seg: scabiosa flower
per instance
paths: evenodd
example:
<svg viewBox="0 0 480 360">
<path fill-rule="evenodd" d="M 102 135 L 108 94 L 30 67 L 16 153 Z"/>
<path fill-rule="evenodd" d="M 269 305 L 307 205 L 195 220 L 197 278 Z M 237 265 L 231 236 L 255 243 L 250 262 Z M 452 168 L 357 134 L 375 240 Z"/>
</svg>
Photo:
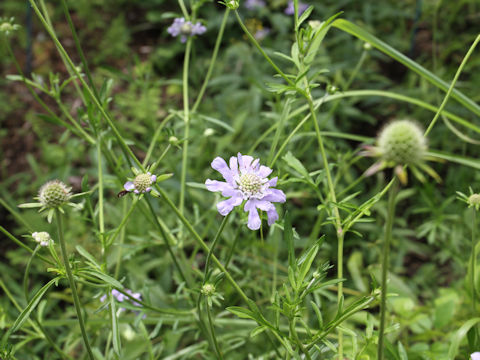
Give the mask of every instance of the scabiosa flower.
<svg viewBox="0 0 480 360">
<path fill-rule="evenodd" d="M 271 30 L 268 28 L 261 28 L 254 33 L 254 37 L 257 41 L 261 41 L 269 34 Z"/>
<path fill-rule="evenodd" d="M 50 243 L 53 243 L 53 240 L 48 232 L 36 232 L 32 233 L 32 238 L 41 246 L 45 247 L 50 245 Z"/>
<path fill-rule="evenodd" d="M 474 193 L 471 187 L 469 188 L 470 194 L 469 196 L 461 192 L 457 191 L 457 199 L 458 199 L 468 204 L 468 207 L 474 207 L 477 212 L 480 208 L 480 194 L 476 193 Z"/>
<path fill-rule="evenodd" d="M 149 172 L 145 173 L 141 173 L 136 176 L 133 181 L 127 181 L 124 185 L 124 189 L 129 192 L 134 192 L 135 194 L 146 193 L 150 192 L 153 188 L 151 186 L 155 183 L 157 179 L 156 175 L 153 175 Z"/>
<path fill-rule="evenodd" d="M 480 360 L 480 352 L 475 352 L 471 354 L 471 360 Z"/>
<path fill-rule="evenodd" d="M 12 33 L 18 30 L 20 27 L 19 25 L 14 23 L 14 19 L 13 17 L 9 19 L 3 18 L 0 17 L 0 34 L 5 34 L 7 37 Z"/>
<path fill-rule="evenodd" d="M 72 195 L 70 187 L 58 180 L 54 180 L 46 183 L 39 190 L 38 196 L 33 198 L 39 202 L 20 204 L 19 207 L 24 208 L 33 208 L 40 207 L 39 212 L 46 210 L 48 210 L 48 214 L 47 216 L 48 222 L 51 222 L 55 210 L 57 209 L 63 213 L 62 205 L 68 205 L 74 207 L 81 208 L 81 206 L 69 201 L 72 197 L 84 195 L 80 194 Z"/>
<path fill-rule="evenodd" d="M 119 302 L 123 302 L 127 300 L 127 301 L 131 302 L 133 306 L 141 307 L 141 304 L 133 300 L 129 297 L 127 296 L 115 289 L 114 288 L 111 292 L 113 297 Z M 136 293 L 129 289 L 125 289 L 125 292 L 131 296 L 135 299 L 141 301 L 141 295 L 140 293 Z M 105 302 L 107 300 L 107 296 L 105 293 L 100 299 L 101 302 Z M 125 308 L 120 308 L 120 311 L 125 311 Z"/>
<path fill-rule="evenodd" d="M 252 230 L 258 230 L 261 224 L 258 209 L 267 212 L 268 220 L 268 224 L 271 225 L 278 219 L 278 214 L 273 203 L 278 202 L 282 203 L 286 201 L 286 197 L 283 191 L 272 188 L 277 185 L 278 176 L 269 180 L 267 177 L 271 174 L 272 169 L 259 164 L 259 159 L 255 159 L 251 156 L 238 154 L 237 157 L 231 157 L 228 166 L 225 160 L 219 157 L 215 158 L 211 164 L 212 168 L 221 173 L 226 182 L 207 179 L 205 183 L 208 190 L 214 192 L 221 191 L 222 195 L 231 198 L 217 203 L 217 208 L 220 214 L 225 216 L 232 211 L 234 207 L 239 206 L 245 200 L 244 210 L 249 213 L 248 218 L 248 228 Z"/>
<path fill-rule="evenodd" d="M 245 3 L 245 7 L 249 10 L 253 10 L 256 8 L 264 8 L 266 5 L 265 1 L 261 0 L 246 0 Z"/>
<path fill-rule="evenodd" d="M 199 22 L 193 25 L 191 21 L 187 21 L 183 18 L 175 18 L 173 24 L 169 27 L 168 27 L 167 31 L 171 36 L 176 37 L 181 34 L 181 42 L 184 43 L 186 42 L 188 36 L 200 35 L 206 32 L 207 28 Z"/>
<path fill-rule="evenodd" d="M 290 0 L 287 5 L 287 8 L 285 8 L 284 13 L 287 15 L 294 15 L 294 4 L 293 0 Z M 299 2 L 298 5 L 298 15 L 300 16 L 309 6 L 310 5 L 306 4 Z"/>
<path fill-rule="evenodd" d="M 427 142 L 422 130 L 417 124 L 410 120 L 398 120 L 390 123 L 382 130 L 377 139 L 377 146 L 364 146 L 364 151 L 359 154 L 365 156 L 380 157 L 380 161 L 371 166 L 365 173 L 367 177 L 385 168 L 393 167 L 395 173 L 403 184 L 407 184 L 407 174 L 404 166 L 408 165 L 416 177 L 423 182 L 425 179 L 420 170 L 424 171 L 438 181 L 441 181 L 439 175 L 429 166 L 424 161 L 432 157 L 427 156 Z"/>
</svg>

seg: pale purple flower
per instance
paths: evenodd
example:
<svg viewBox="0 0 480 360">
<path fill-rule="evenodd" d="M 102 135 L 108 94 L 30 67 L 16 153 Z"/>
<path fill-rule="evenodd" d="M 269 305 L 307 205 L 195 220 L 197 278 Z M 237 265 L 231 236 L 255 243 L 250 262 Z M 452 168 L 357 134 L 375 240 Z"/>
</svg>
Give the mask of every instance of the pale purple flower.
<svg viewBox="0 0 480 360">
<path fill-rule="evenodd" d="M 133 181 L 127 181 L 124 185 L 124 189 L 129 192 L 134 192 L 135 194 L 146 193 L 151 191 L 152 189 L 151 185 L 155 183 L 157 179 L 156 175 L 152 175 L 148 172 L 146 173 L 138 174 Z"/>
<path fill-rule="evenodd" d="M 133 300 L 127 296 L 115 289 L 114 288 L 111 292 L 113 297 L 119 302 L 122 302 L 126 300 L 130 301 L 134 306 L 141 307 L 141 304 Z M 141 294 L 139 293 L 135 293 L 131 290 L 126 288 L 125 292 L 137 300 L 141 301 Z M 107 296 L 105 293 L 100 299 L 101 302 L 105 302 L 107 300 Z M 122 312 L 123 310 L 124 312 L 125 308 L 120 308 Z"/>
<path fill-rule="evenodd" d="M 254 37 L 257 41 L 261 41 L 269 34 L 271 30 L 268 28 L 261 28 L 255 32 Z"/>
<path fill-rule="evenodd" d="M 287 5 L 287 8 L 285 8 L 284 13 L 288 15 L 294 15 L 294 2 L 291 0 L 290 0 Z M 310 5 L 306 4 L 299 2 L 298 5 L 298 15 L 300 16 L 309 6 Z"/>
<path fill-rule="evenodd" d="M 256 8 L 262 8 L 266 6 L 266 5 L 265 1 L 261 0 L 246 0 L 245 3 L 245 7 L 249 10 L 253 10 Z"/>
<path fill-rule="evenodd" d="M 244 211 L 248 212 L 248 228 L 252 230 L 258 230 L 261 224 L 261 220 L 258 213 L 258 209 L 267 212 L 268 220 L 268 224 L 272 225 L 279 217 L 273 202 L 278 202 L 282 203 L 286 201 L 286 197 L 283 191 L 273 188 L 277 184 L 278 176 L 269 180 L 267 177 L 271 174 L 272 169 L 259 164 L 259 159 L 255 159 L 251 156 L 238 154 L 237 157 L 231 157 L 228 166 L 225 160 L 219 157 L 215 158 L 211 164 L 212 168 L 221 173 L 226 182 L 207 179 L 205 183 L 208 190 L 214 192 L 221 191 L 222 195 L 230 198 L 217 204 L 217 208 L 220 214 L 225 216 L 232 211 L 234 207 L 241 205 L 245 199 Z"/>
<path fill-rule="evenodd" d="M 480 360 L 480 352 L 475 352 L 471 354 L 471 360 Z"/>
<path fill-rule="evenodd" d="M 50 245 L 50 243 L 53 243 L 53 240 L 48 232 L 34 232 L 33 234 L 32 232 L 32 237 L 40 246 L 45 247 Z"/>
<path fill-rule="evenodd" d="M 169 27 L 168 27 L 167 31 L 171 36 L 176 37 L 181 34 L 181 42 L 184 43 L 186 42 L 188 36 L 200 35 L 207 31 L 206 27 L 199 22 L 193 25 L 191 21 L 186 21 L 185 18 L 175 18 L 173 24 Z"/>
</svg>

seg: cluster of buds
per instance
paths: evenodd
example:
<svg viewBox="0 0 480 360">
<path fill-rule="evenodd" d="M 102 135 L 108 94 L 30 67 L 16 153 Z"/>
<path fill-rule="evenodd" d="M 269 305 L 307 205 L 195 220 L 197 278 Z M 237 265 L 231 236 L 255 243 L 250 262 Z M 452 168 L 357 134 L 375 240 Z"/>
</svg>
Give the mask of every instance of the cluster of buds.
<svg viewBox="0 0 480 360">
<path fill-rule="evenodd" d="M 14 18 L 12 17 L 13 18 L 7 19 L 0 18 L 0 34 L 4 34 L 5 36 L 9 36 L 20 28 L 20 25 L 14 23 Z"/>
</svg>

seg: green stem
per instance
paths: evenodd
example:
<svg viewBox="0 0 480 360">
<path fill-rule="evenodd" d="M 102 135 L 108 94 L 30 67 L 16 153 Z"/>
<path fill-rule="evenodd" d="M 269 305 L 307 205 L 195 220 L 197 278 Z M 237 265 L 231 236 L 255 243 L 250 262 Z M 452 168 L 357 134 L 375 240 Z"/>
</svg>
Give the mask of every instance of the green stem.
<svg viewBox="0 0 480 360">
<path fill-rule="evenodd" d="M 63 259 L 68 281 L 71 289 L 75 308 L 81 332 L 88 355 L 91 360 L 96 360 L 92 352 L 88 338 L 81 310 L 81 304 L 78 295 L 74 278 L 71 270 L 64 237 L 63 234 L 62 216 L 58 208 L 55 211 L 55 216 L 57 225 L 58 237 L 60 244 Z"/>
<path fill-rule="evenodd" d="M 173 251 L 168 240 L 168 238 L 162 226 L 159 222 L 156 215 L 152 205 L 149 199 L 145 198 L 151 212 L 154 221 L 160 233 L 164 240 L 165 245 L 168 251 L 175 266 L 179 272 L 180 276 L 187 286 L 192 287 L 192 280 L 188 277 L 186 277 L 185 273 L 178 261 L 176 256 Z"/>
<path fill-rule="evenodd" d="M 212 56 L 210 62 L 208 70 L 203 83 L 200 89 L 199 93 L 191 111 L 195 112 L 201 102 L 212 73 L 216 60 L 223 36 L 225 27 L 227 22 L 230 11 L 231 9 L 227 8 L 224 15 L 217 37 Z"/>
<path fill-rule="evenodd" d="M 204 285 L 207 281 L 210 264 L 212 255 L 214 252 L 216 246 L 219 239 L 232 212 L 228 213 L 223 219 L 221 224 L 215 236 L 211 246 L 208 252 L 208 253 L 205 266 L 203 283 Z"/>
<path fill-rule="evenodd" d="M 28 281 L 28 277 L 30 269 L 31 263 L 38 251 L 41 247 L 40 245 L 37 245 L 27 263 L 25 269 L 25 271 L 23 279 L 23 288 L 25 297 L 27 304 L 29 303 L 30 299 L 29 300 Z"/>
<path fill-rule="evenodd" d="M 132 159 L 142 170 L 144 170 L 141 163 L 133 153 L 122 137 L 111 118 L 95 96 L 89 86 L 83 78 L 73 62 L 60 42 L 52 28 L 48 23 L 40 11 L 34 0 L 28 0 L 40 21 L 52 39 L 62 57 L 73 72 L 75 74 L 94 104 L 105 119 L 113 132 L 128 162 Z"/>
<path fill-rule="evenodd" d="M 282 71 L 265 52 L 256 40 L 248 30 L 241 19 L 237 11 L 238 10 L 235 10 L 235 14 L 238 22 L 242 29 L 250 40 L 260 52 L 267 61 L 287 83 L 295 88 L 299 91 L 301 90 L 296 88 L 296 86 L 294 82 Z"/>
<path fill-rule="evenodd" d="M 102 252 L 103 266 L 107 269 L 107 256 L 106 252 L 105 231 L 104 217 L 103 194 L 103 179 L 102 158 L 101 145 L 99 140 L 96 144 L 97 152 L 97 166 L 98 176 L 98 206 L 99 228 L 99 234 L 100 240 L 102 247 Z"/>
<path fill-rule="evenodd" d="M 475 233 L 476 227 L 476 210 L 477 209 L 473 208 L 472 232 L 472 250 L 471 273 L 472 305 L 473 313 L 472 317 L 476 315 L 476 293 L 475 287 L 476 265 L 476 243 L 475 239 L 476 235 Z"/>
<path fill-rule="evenodd" d="M 296 331 L 295 326 L 295 318 L 294 318 L 290 320 L 290 330 L 292 338 L 294 339 L 297 345 L 301 351 L 305 356 L 306 359 L 308 360 L 312 360 L 311 356 L 310 356 L 309 352 L 303 344 L 300 339 Z"/>
<path fill-rule="evenodd" d="M 392 187 L 390 188 L 388 201 L 387 216 L 385 228 L 385 237 L 383 247 L 382 267 L 381 290 L 381 309 L 379 331 L 377 360 L 384 360 L 384 346 L 386 309 L 387 287 L 387 278 L 389 263 L 389 253 L 393 224 L 395 216 L 395 202 L 398 189 L 396 178 L 394 178 Z"/>
<path fill-rule="evenodd" d="M 209 326 L 216 353 L 217 353 L 218 360 L 219 359 L 223 360 L 223 356 L 216 337 L 216 333 L 214 327 L 214 323 L 212 318 L 211 311 L 208 300 L 208 297 L 205 297 L 205 306 L 207 314 Z"/>
<path fill-rule="evenodd" d="M 184 58 L 183 77 L 183 93 L 184 115 L 183 113 L 185 127 L 184 132 L 184 137 L 182 159 L 181 181 L 180 194 L 179 208 L 182 215 L 184 211 L 185 187 L 188 158 L 189 130 L 190 126 L 189 104 L 188 91 L 188 77 L 189 63 L 192 40 L 190 37 L 187 41 L 186 50 Z"/>
<path fill-rule="evenodd" d="M 438 110 L 433 119 L 426 130 L 424 135 L 427 136 L 432 129 L 439 117 L 447 103 L 453 90 L 456 83 L 463 69 L 478 43 L 480 42 L 480 35 L 478 35 L 465 56 L 461 63 L 447 92 Z"/>
</svg>

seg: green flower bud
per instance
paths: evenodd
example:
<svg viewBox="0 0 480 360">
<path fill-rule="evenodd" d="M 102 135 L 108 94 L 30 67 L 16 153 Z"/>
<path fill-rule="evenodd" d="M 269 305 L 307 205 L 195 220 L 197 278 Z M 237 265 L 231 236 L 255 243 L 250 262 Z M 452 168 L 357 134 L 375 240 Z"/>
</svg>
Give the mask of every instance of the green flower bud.
<svg viewBox="0 0 480 360">
<path fill-rule="evenodd" d="M 480 194 L 475 193 L 469 196 L 467 201 L 470 207 L 474 207 L 478 210 L 480 207 Z"/>
<path fill-rule="evenodd" d="M 71 188 L 66 185 L 62 182 L 58 180 L 54 180 L 46 183 L 40 189 L 38 198 L 43 207 L 50 208 L 58 208 L 69 200 L 72 195 L 71 192 Z"/>
<path fill-rule="evenodd" d="M 416 164 L 420 163 L 423 159 L 425 155 L 427 147 L 426 140 L 420 127 L 410 120 L 399 120 L 391 123 L 384 128 L 378 139 L 378 146 L 382 157 L 385 161 L 399 165 Z"/>
<path fill-rule="evenodd" d="M 215 289 L 216 290 L 214 285 L 210 283 L 206 283 L 206 284 L 202 286 L 201 293 L 206 296 L 211 296 L 215 293 Z"/>
</svg>

